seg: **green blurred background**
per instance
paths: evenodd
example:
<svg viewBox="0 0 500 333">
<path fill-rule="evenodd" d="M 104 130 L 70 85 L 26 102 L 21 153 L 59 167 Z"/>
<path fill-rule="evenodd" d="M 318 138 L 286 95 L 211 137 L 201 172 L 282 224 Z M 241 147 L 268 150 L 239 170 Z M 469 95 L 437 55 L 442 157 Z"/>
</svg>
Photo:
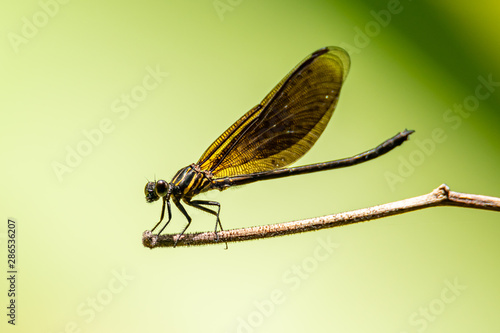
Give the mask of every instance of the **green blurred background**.
<svg viewBox="0 0 500 333">
<path fill-rule="evenodd" d="M 319 162 L 350 156 L 372 147 L 405 128 L 417 130 L 409 142 L 384 157 L 353 168 L 260 183 L 203 196 L 222 203 L 221 221 L 226 229 L 275 223 L 351 210 L 425 194 L 445 182 L 455 191 L 500 196 L 499 157 L 500 86 L 498 2 L 416 1 L 250 1 L 234 0 L 125 2 L 33 0 L 4 5 L 0 14 L 2 25 L 0 98 L 2 135 L 0 259 L 3 275 L 7 275 L 6 231 L 8 217 L 18 222 L 18 271 L 17 326 L 7 324 L 7 280 L 1 279 L 2 330 L 25 332 L 140 332 L 154 330 L 176 332 L 444 332 L 499 331 L 500 213 L 460 208 L 434 208 L 347 227 L 266 240 L 215 246 L 148 250 L 141 245 L 141 232 L 152 227 L 159 217 L 161 204 L 145 204 L 143 189 L 147 179 L 170 179 L 178 169 L 196 161 L 210 143 L 245 112 L 259 102 L 282 77 L 308 54 L 326 45 L 341 45 L 351 52 L 352 67 L 330 125 L 316 145 L 297 165 Z M 190 231 L 213 230 L 213 216 L 188 210 L 194 219 Z M 168 232 L 179 232 L 186 221 L 176 209 Z M 481 79 L 495 81 L 489 88 L 479 87 Z M 79 149 L 85 153 L 79 159 L 68 152 Z"/>
</svg>

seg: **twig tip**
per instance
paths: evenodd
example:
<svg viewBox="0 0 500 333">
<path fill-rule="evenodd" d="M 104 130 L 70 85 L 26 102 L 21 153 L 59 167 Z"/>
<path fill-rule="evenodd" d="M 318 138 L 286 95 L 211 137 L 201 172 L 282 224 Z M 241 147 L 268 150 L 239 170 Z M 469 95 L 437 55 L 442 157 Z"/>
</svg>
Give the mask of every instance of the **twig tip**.
<svg viewBox="0 0 500 333">
<path fill-rule="evenodd" d="M 149 248 L 152 249 L 155 247 L 158 239 L 158 237 L 157 235 L 153 235 L 151 231 L 149 230 L 147 230 L 143 232 L 142 242 L 144 246 Z"/>
</svg>

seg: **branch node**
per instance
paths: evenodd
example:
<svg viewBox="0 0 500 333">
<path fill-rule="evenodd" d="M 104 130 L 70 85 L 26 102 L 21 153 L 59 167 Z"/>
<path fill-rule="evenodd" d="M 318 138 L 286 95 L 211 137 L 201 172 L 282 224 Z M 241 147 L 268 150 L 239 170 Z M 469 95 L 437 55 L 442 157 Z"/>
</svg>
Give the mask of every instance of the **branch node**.
<svg viewBox="0 0 500 333">
<path fill-rule="evenodd" d="M 450 189 L 448 185 L 444 184 L 441 184 L 439 187 L 432 191 L 432 195 L 436 197 L 439 201 L 445 201 L 449 200 Z"/>
</svg>

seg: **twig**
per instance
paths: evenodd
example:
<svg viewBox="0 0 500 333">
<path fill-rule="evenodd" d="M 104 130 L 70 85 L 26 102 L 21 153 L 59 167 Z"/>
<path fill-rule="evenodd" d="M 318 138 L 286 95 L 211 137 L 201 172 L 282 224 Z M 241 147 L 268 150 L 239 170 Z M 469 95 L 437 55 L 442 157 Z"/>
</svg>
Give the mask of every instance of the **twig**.
<svg viewBox="0 0 500 333">
<path fill-rule="evenodd" d="M 195 233 L 182 235 L 177 243 L 177 246 L 189 246 L 215 244 L 227 242 L 234 242 L 281 236 L 297 233 L 341 226 L 404 213 L 425 208 L 439 206 L 455 206 L 497 211 L 500 211 L 500 198 L 455 192 L 451 191 L 446 184 L 443 184 L 428 194 L 399 201 L 353 211 L 308 219 L 269 225 L 223 231 L 218 231 L 219 241 L 215 242 L 216 236 L 214 232 Z M 154 235 L 147 229 L 143 234 L 143 245 L 150 248 L 161 247 L 172 247 L 178 236 L 177 234 L 159 235 Z"/>
</svg>

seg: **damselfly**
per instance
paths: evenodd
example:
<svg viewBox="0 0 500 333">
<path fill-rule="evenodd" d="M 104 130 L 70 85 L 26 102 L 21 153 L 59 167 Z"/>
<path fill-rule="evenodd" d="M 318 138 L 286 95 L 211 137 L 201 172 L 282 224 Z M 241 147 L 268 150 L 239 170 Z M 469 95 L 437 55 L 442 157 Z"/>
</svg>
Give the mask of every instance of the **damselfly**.
<svg viewBox="0 0 500 333">
<path fill-rule="evenodd" d="M 211 190 L 224 190 L 232 186 L 242 185 L 258 181 L 350 166 L 370 160 L 386 153 L 403 143 L 413 131 L 405 130 L 373 149 L 349 158 L 316 164 L 290 168 L 286 168 L 306 153 L 315 143 L 326 127 L 337 104 L 340 92 L 350 67 L 350 58 L 346 51 L 338 47 L 325 47 L 311 54 L 300 63 L 257 105 L 240 118 L 212 143 L 197 162 L 179 170 L 170 183 L 164 180 L 147 183 L 145 189 L 146 200 L 150 203 L 162 198 L 163 202 L 160 220 L 151 231 L 156 229 L 163 220 L 167 207 L 168 220 L 158 234 L 161 234 L 172 218 L 170 198 L 187 219 L 188 223 L 177 239 L 185 232 L 191 223 L 191 219 L 181 202 L 216 216 L 215 235 L 219 226 L 223 230 L 220 220 L 220 202 L 193 199 L 196 195 Z"/>
</svg>

